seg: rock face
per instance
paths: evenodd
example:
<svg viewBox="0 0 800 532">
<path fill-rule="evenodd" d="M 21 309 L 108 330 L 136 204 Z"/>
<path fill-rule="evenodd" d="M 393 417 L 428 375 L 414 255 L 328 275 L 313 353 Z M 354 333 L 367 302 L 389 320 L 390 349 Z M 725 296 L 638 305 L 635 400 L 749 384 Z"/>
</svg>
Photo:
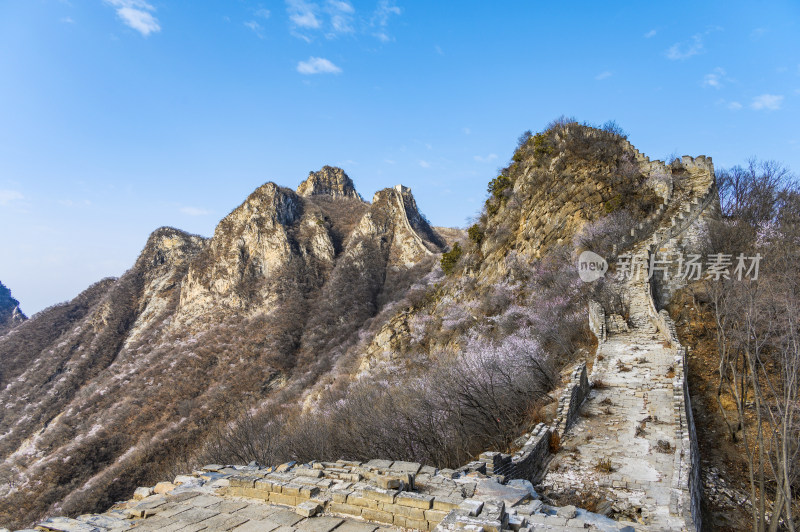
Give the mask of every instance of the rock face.
<svg viewBox="0 0 800 532">
<path fill-rule="evenodd" d="M 120 278 L 103 280 L 69 302 L 51 308 L 16 326 L 14 334 L 0 336 L 0 481 L 0 526 L 26 526 L 57 505 L 62 513 L 76 513 L 104 507 L 172 467 L 179 453 L 197 452 L 207 437 L 238 408 L 256 404 L 285 387 L 292 398 L 314 382 L 307 369 L 333 363 L 352 345 L 364 323 L 407 290 L 410 284 L 433 268 L 445 243 L 419 212 L 410 190 L 400 186 L 377 192 L 372 204 L 364 202 L 343 170 L 327 166 L 311 174 L 296 192 L 270 182 L 260 187 L 219 223 L 211 239 L 168 228 L 157 229 L 150 237 L 134 266 Z M 22 321 L 18 304 L 3 286 L 0 296 L 6 324 Z"/>
<path fill-rule="evenodd" d="M 11 291 L 4 285 L 0 281 L 0 336 L 17 325 L 25 321 L 27 318 L 20 308 L 19 302 L 11 296 Z"/>
<path fill-rule="evenodd" d="M 297 192 L 300 196 L 307 197 L 315 195 L 326 195 L 334 197 L 344 197 L 362 200 L 361 196 L 356 191 L 353 182 L 345 172 L 341 168 L 328 166 L 324 166 L 320 171 L 314 172 L 310 172 L 308 178 L 298 186 Z"/>
</svg>

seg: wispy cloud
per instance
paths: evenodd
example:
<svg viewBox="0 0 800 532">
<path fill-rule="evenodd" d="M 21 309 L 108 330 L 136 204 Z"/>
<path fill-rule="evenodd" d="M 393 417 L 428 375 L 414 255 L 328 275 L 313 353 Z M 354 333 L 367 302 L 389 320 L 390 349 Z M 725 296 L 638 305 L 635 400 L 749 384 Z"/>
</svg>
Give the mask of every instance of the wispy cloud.
<svg viewBox="0 0 800 532">
<path fill-rule="evenodd" d="M 612 76 L 612 72 L 608 71 L 603 71 L 595 76 L 595 80 L 603 80 L 608 78 Z"/>
<path fill-rule="evenodd" d="M 372 16 L 371 25 L 375 30 L 372 34 L 382 42 L 387 42 L 392 39 L 387 30 L 389 22 L 392 16 L 398 16 L 402 14 L 402 9 L 395 4 L 392 0 L 381 0 Z"/>
<path fill-rule="evenodd" d="M 0 189 L 0 205 L 6 206 L 13 201 L 20 200 L 25 197 L 19 192 L 15 190 Z"/>
<path fill-rule="evenodd" d="M 321 23 L 317 15 L 319 8 L 318 4 L 306 2 L 303 0 L 287 0 L 287 11 L 291 22 L 295 27 L 303 29 L 316 29 L 320 27 Z"/>
<path fill-rule="evenodd" d="M 464 127 L 462 130 L 465 135 L 470 135 L 471 133 L 471 129 L 467 127 Z"/>
<path fill-rule="evenodd" d="M 210 214 L 210 211 L 200 208 L 189 206 L 185 206 L 180 208 L 180 212 L 185 215 L 192 216 L 204 216 Z"/>
<path fill-rule="evenodd" d="M 353 20 L 354 8 L 349 2 L 340 0 L 327 0 L 325 7 L 325 12 L 329 15 L 330 19 L 331 31 L 327 32 L 326 35 L 329 39 L 335 37 L 339 34 L 350 33 L 354 32 Z"/>
<path fill-rule="evenodd" d="M 769 31 L 765 28 L 760 27 L 755 29 L 750 33 L 750 39 L 754 41 L 758 40 Z"/>
<path fill-rule="evenodd" d="M 308 75 L 326 73 L 330 73 L 337 74 L 342 72 L 341 68 L 340 68 L 327 59 L 318 57 L 311 57 L 306 61 L 300 61 L 297 66 L 297 71 L 302 74 Z"/>
<path fill-rule="evenodd" d="M 655 29 L 651 29 L 651 30 L 644 34 L 644 38 L 648 38 L 648 39 L 653 37 L 657 34 L 657 30 Z"/>
<path fill-rule="evenodd" d="M 244 22 L 244 26 L 245 26 L 252 30 L 258 37 L 264 39 L 263 28 L 260 23 L 254 20 L 250 21 Z"/>
<path fill-rule="evenodd" d="M 728 109 L 736 111 L 742 109 L 742 104 L 737 101 L 732 101 L 727 104 Z"/>
<path fill-rule="evenodd" d="M 139 32 L 144 36 L 161 31 L 161 27 L 158 21 L 153 14 L 156 8 L 144 0 L 104 0 L 105 3 L 114 7 L 118 16 L 126 25 Z"/>
<path fill-rule="evenodd" d="M 479 156 L 477 155 L 473 157 L 475 161 L 483 163 L 488 163 L 497 159 L 499 157 L 494 153 L 492 153 L 485 157 Z"/>
<path fill-rule="evenodd" d="M 63 23 L 69 24 L 73 24 L 76 22 L 70 17 L 69 16 L 62 18 L 60 21 Z"/>
<path fill-rule="evenodd" d="M 704 45 L 703 40 L 704 34 L 695 34 L 687 41 L 676 43 L 666 51 L 666 57 L 671 60 L 683 60 L 699 54 L 704 51 Z"/>
<path fill-rule="evenodd" d="M 424 160 L 419 160 L 419 166 L 423 168 L 430 168 L 430 163 Z"/>
<path fill-rule="evenodd" d="M 779 95 L 767 94 L 763 94 L 754 98 L 750 106 L 753 110 L 767 110 L 771 111 L 780 109 L 785 96 Z"/>
<path fill-rule="evenodd" d="M 729 78 L 727 78 L 726 72 L 722 67 L 717 67 L 710 73 L 705 75 L 702 84 L 703 87 L 708 87 L 712 88 L 719 89 L 723 86 L 723 81 L 729 81 Z"/>
</svg>

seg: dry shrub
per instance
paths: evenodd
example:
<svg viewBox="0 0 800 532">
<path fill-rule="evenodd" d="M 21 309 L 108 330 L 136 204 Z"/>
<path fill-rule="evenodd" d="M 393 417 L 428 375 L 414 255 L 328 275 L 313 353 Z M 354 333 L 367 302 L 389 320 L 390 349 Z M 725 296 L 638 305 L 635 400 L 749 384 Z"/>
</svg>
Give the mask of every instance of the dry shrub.
<svg viewBox="0 0 800 532">
<path fill-rule="evenodd" d="M 549 447 L 550 453 L 554 454 L 558 453 L 561 449 L 562 445 L 561 444 L 561 437 L 557 431 L 552 431 L 550 435 Z"/>
<path fill-rule="evenodd" d="M 610 473 L 616 470 L 615 469 L 612 463 L 610 458 L 599 458 L 595 465 L 595 469 L 600 472 L 605 473 Z"/>
</svg>

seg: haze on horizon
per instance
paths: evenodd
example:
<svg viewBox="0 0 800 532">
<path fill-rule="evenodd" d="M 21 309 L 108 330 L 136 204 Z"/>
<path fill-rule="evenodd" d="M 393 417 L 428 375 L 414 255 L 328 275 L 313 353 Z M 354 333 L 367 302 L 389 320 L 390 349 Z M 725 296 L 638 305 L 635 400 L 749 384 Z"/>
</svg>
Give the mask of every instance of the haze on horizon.
<svg viewBox="0 0 800 532">
<path fill-rule="evenodd" d="M 436 225 L 463 226 L 485 200 L 486 184 L 509 159 L 517 136 L 564 114 L 596 124 L 615 119 L 641 151 L 659 157 L 708 154 L 718 168 L 744 163 L 749 156 L 778 161 L 800 171 L 800 26 L 800 5 L 791 1 L 750 4 L 675 2 L 660 6 L 581 2 L 566 6 L 512 2 L 495 5 L 472 1 L 452 5 L 414 1 L 178 2 L 174 0 L 7 0 L 0 5 L 0 221 L 0 277 L 28 315 L 72 297 L 97 280 L 129 269 L 152 231 L 165 224 L 210 237 L 218 221 L 267 180 L 295 188 L 310 172 L 328 164 L 344 167 L 366 200 L 377 190 L 400 183 L 411 187 L 422 212 Z"/>
</svg>

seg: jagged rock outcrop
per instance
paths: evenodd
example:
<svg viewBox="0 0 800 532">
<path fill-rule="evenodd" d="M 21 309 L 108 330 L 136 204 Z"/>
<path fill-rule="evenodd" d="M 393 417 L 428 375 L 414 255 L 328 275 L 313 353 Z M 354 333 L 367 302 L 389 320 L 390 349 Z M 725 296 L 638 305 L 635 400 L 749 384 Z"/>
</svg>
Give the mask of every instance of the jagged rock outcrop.
<svg viewBox="0 0 800 532">
<path fill-rule="evenodd" d="M 341 168 L 328 166 L 324 166 L 322 169 L 316 172 L 310 172 L 308 178 L 298 186 L 297 192 L 300 196 L 307 197 L 317 195 L 326 195 L 334 197 L 343 197 L 361 200 L 362 199 L 355 188 L 353 182 L 345 172 Z"/>
<path fill-rule="evenodd" d="M 0 281 L 0 335 L 23 322 L 27 319 L 24 313 L 21 311 L 19 302 L 11 296 L 11 291 L 4 285 Z"/>
<path fill-rule="evenodd" d="M 53 307 L 15 328 L 14 334 L 0 337 L 0 460 L 0 525 L 20 526 L 53 511 L 71 513 L 104 508 L 136 485 L 163 474 L 182 455 L 197 451 L 210 434 L 245 407 L 256 405 L 285 386 L 292 389 L 287 397 L 294 398 L 315 379 L 306 369 L 331 363 L 351 346 L 361 326 L 434 266 L 444 243 L 419 212 L 409 189 L 402 187 L 381 190 L 372 205 L 363 201 L 342 169 L 328 167 L 311 174 L 298 193 L 270 182 L 260 187 L 219 223 L 211 239 L 168 228 L 157 229 L 149 238 L 134 266 L 120 278 L 103 280 L 68 303 Z"/>
</svg>

